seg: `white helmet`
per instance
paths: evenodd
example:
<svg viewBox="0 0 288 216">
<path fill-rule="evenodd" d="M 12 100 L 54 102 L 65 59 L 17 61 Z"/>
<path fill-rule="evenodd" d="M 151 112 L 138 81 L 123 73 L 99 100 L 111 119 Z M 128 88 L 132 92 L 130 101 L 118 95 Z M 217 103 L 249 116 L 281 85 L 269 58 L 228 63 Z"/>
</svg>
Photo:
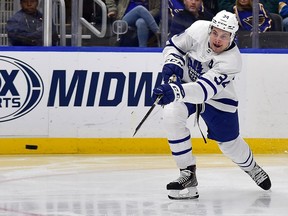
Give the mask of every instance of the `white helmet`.
<svg viewBox="0 0 288 216">
<path fill-rule="evenodd" d="M 221 10 L 223 11 L 218 12 L 213 18 L 211 22 L 210 28 L 210 32 L 211 32 L 212 26 L 223 30 L 231 33 L 231 35 L 230 46 L 233 41 L 237 32 L 239 27 L 237 19 L 235 14 L 232 13 L 225 10 Z"/>
</svg>

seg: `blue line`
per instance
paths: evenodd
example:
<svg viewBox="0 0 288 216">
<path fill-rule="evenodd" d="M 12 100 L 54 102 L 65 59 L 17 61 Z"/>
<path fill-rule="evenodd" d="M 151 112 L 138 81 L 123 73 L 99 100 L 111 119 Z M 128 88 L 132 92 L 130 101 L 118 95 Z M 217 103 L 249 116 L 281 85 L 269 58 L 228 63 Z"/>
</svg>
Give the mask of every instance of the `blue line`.
<svg viewBox="0 0 288 216">
<path fill-rule="evenodd" d="M 288 49 L 260 49 L 248 48 L 246 49 L 240 49 L 241 54 L 242 53 L 249 54 L 255 54 L 259 53 L 264 54 L 288 54 Z"/>
<path fill-rule="evenodd" d="M 164 48 L 158 47 L 149 47 L 145 48 L 141 47 L 122 47 L 100 46 L 87 47 L 57 46 L 52 46 L 48 47 L 38 46 L 0 46 L 0 51 L 23 51 L 27 52 L 31 51 L 48 52 L 46 51 L 61 52 L 135 52 L 146 53 L 144 52 L 161 53 L 163 49 Z M 240 49 L 241 54 L 242 53 L 249 54 L 255 54 L 259 53 L 264 54 L 288 54 L 288 49 L 261 49 L 247 48 L 245 49 Z"/>
<path fill-rule="evenodd" d="M 141 47 L 106 47 L 102 46 L 96 47 L 97 46 L 89 47 L 68 47 L 52 46 L 48 47 L 36 46 L 0 46 L 0 51 L 7 51 L 36 52 L 34 51 L 41 52 L 119 52 L 140 53 L 162 53 L 163 48 L 153 47 L 154 48 L 149 47 L 145 48 Z"/>
</svg>

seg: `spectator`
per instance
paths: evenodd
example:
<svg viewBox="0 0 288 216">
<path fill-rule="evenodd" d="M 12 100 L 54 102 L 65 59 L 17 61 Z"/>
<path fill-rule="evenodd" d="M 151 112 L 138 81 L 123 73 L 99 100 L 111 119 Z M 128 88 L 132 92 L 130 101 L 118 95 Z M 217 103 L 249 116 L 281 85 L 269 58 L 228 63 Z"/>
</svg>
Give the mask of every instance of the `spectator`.
<svg viewBox="0 0 288 216">
<path fill-rule="evenodd" d="M 267 11 L 270 13 L 278 13 L 278 0 L 259 0 L 259 3 L 262 3 Z M 233 8 L 235 4 L 235 0 L 218 0 L 218 7 L 219 11 L 224 10 L 231 11 L 229 12 L 234 12 Z"/>
<path fill-rule="evenodd" d="M 274 13 L 278 14 L 278 4 L 279 0 L 259 0 L 259 3 L 262 3 L 264 6 L 266 11 L 268 11 L 270 13 Z"/>
<path fill-rule="evenodd" d="M 38 5 L 38 0 L 20 0 L 21 9 L 13 16 L 7 21 L 6 30 L 7 30 L 9 43 L 14 46 L 43 46 L 43 16 L 41 12 L 37 9 Z M 52 45 L 57 45 L 58 39 L 58 35 L 56 31 L 56 27 L 53 25 L 52 41 Z"/>
<path fill-rule="evenodd" d="M 183 1 L 184 0 L 168 0 L 168 32 L 170 32 L 170 29 L 172 21 L 174 17 L 178 12 L 183 11 L 185 7 Z"/>
<path fill-rule="evenodd" d="M 253 0 L 236 0 L 236 4 L 234 7 L 234 12 L 236 15 L 240 26 L 240 30 L 252 31 L 253 25 Z M 259 4 L 259 32 L 263 32 L 271 30 L 272 24 L 272 20 L 270 17 L 269 12 L 265 10 L 264 6 L 260 3 Z"/>
<path fill-rule="evenodd" d="M 171 16 L 173 18 L 175 14 L 183 10 L 184 10 L 185 6 L 184 5 L 183 0 L 169 0 L 168 3 L 168 8 L 170 13 L 169 13 Z"/>
<path fill-rule="evenodd" d="M 288 0 L 279 0 L 279 13 L 283 19 L 283 27 L 284 31 L 288 31 Z"/>
<path fill-rule="evenodd" d="M 202 0 L 184 0 L 185 9 L 175 14 L 175 16 L 173 17 L 170 29 L 169 37 L 172 37 L 173 35 L 181 33 L 193 23 L 197 20 L 206 20 L 211 21 L 213 17 L 213 14 L 208 11 L 209 10 L 204 9 Z"/>
<path fill-rule="evenodd" d="M 129 27 L 130 32 L 121 36 L 120 42 L 120 46 L 134 46 L 138 45 L 140 47 L 148 47 L 148 41 L 151 36 L 155 36 L 158 42 L 156 46 L 160 46 L 159 37 L 160 39 L 160 30 L 158 24 L 160 20 L 160 0 L 119 0 L 117 6 L 115 0 L 106 0 L 106 3 L 108 11 L 108 18 L 112 18 L 121 19 L 127 22 Z M 133 29 L 136 29 L 136 37 L 133 38 Z M 134 38 L 137 38 L 136 42 L 132 43 Z"/>
</svg>

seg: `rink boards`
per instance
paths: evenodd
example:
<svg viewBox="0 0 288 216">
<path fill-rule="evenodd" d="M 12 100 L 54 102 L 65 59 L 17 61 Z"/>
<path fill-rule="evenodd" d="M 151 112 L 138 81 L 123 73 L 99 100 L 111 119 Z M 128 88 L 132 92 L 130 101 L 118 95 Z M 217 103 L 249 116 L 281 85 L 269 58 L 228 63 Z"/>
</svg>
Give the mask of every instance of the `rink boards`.
<svg viewBox="0 0 288 216">
<path fill-rule="evenodd" d="M 119 50 L 108 48 L 87 49 L 76 48 L 68 50 L 52 48 L 32 48 L 21 50 L 7 48 L 0 56 L 0 129 L 1 154 L 36 153 L 52 153 L 133 154 L 164 154 L 169 153 L 162 124 L 161 107 L 156 108 L 134 137 L 132 136 L 138 124 L 152 105 L 151 95 L 152 89 L 161 82 L 162 55 L 160 49 L 136 49 L 125 49 Z M 287 129 L 288 116 L 287 107 L 288 89 L 287 85 L 288 75 L 286 71 L 288 53 L 284 50 L 279 51 L 271 50 L 247 50 L 242 52 L 243 62 L 242 72 L 235 79 L 239 100 L 239 111 L 241 134 L 249 143 L 255 153 L 287 153 Z M 192 134 L 193 149 L 195 153 L 219 153 L 216 143 L 210 140 L 205 144 L 197 127 L 194 127 L 194 116 L 187 122 Z M 201 120 L 200 127 L 205 132 L 207 127 Z"/>
<path fill-rule="evenodd" d="M 171 154 L 166 139 L 162 138 L 0 138 L 1 146 L 1 154 L 100 154 L 104 155 L 115 154 L 150 154 Z M 273 138 L 269 139 L 253 138 L 245 138 L 252 150 L 254 154 L 287 154 L 288 139 L 281 139 Z M 206 145 L 202 139 L 202 138 L 192 138 L 193 150 L 194 154 L 216 154 L 221 153 L 215 141 L 209 140 Z"/>
</svg>

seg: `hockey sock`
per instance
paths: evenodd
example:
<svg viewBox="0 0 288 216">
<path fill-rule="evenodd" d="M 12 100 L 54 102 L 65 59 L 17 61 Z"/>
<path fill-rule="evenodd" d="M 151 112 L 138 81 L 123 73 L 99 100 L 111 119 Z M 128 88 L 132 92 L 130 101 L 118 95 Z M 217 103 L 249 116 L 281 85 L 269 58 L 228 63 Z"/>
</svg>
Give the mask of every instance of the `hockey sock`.
<svg viewBox="0 0 288 216">
<path fill-rule="evenodd" d="M 250 171 L 254 168 L 255 164 L 255 162 L 252 151 L 251 150 L 247 143 L 244 141 L 242 137 L 238 136 L 236 139 L 231 141 L 227 142 L 218 143 L 219 147 L 223 153 L 225 155 L 229 158 L 243 170 L 246 171 Z"/>
<path fill-rule="evenodd" d="M 194 156 L 192 156 L 192 147 L 190 137 L 190 135 L 186 137 L 187 138 L 176 140 L 169 140 L 169 143 L 170 149 L 174 158 L 179 169 L 184 169 L 191 165 L 195 165 L 196 161 Z"/>
</svg>

